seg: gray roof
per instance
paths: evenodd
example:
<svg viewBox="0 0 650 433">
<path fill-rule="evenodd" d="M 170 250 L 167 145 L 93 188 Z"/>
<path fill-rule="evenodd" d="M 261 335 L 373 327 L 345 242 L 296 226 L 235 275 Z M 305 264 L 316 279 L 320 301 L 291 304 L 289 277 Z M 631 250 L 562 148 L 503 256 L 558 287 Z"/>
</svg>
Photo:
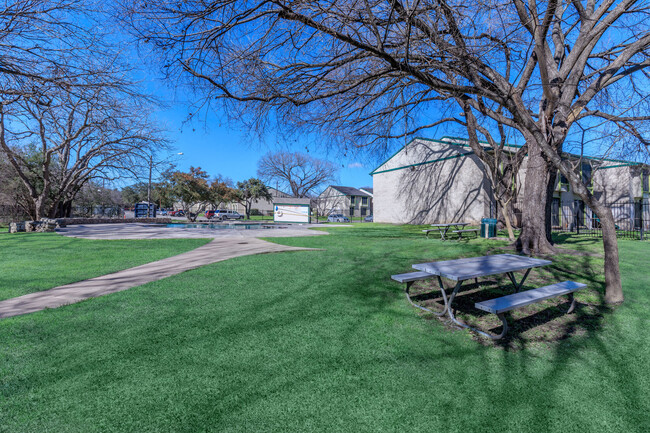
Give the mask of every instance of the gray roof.
<svg viewBox="0 0 650 433">
<path fill-rule="evenodd" d="M 306 198 L 284 197 L 274 197 L 273 204 L 286 204 L 288 205 L 293 204 L 297 205 L 302 204 L 308 204 L 312 203 L 310 198 Z"/>
<path fill-rule="evenodd" d="M 335 189 L 345 195 L 350 196 L 360 196 L 371 197 L 371 195 L 354 187 L 338 186 L 331 185 L 331 187 Z"/>
</svg>

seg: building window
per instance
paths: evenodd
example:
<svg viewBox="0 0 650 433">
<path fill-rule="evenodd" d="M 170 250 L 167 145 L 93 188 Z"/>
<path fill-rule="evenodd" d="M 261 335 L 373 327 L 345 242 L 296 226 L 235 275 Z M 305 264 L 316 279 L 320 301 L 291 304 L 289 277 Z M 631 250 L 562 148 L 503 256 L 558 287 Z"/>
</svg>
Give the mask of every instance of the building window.
<svg viewBox="0 0 650 433">
<path fill-rule="evenodd" d="M 368 198 L 366 197 L 362 197 L 362 206 L 367 206 L 368 204 Z"/>
<path fill-rule="evenodd" d="M 355 196 L 351 196 L 350 199 L 350 204 L 353 205 L 355 204 Z"/>
<path fill-rule="evenodd" d="M 588 187 L 592 187 L 592 168 L 591 164 L 587 163 L 582 163 L 581 170 L 581 178 L 584 185 Z"/>
<path fill-rule="evenodd" d="M 551 213 L 551 224 L 555 227 L 560 226 L 560 199 L 558 198 L 553 198 L 552 202 Z"/>
<path fill-rule="evenodd" d="M 350 207 L 350 217 L 354 216 L 354 209 L 355 211 L 354 207 Z"/>
<path fill-rule="evenodd" d="M 561 173 L 559 173 L 559 191 L 561 191 L 565 192 L 569 191 L 569 183 L 567 178 Z"/>
<path fill-rule="evenodd" d="M 585 214 L 585 205 L 583 201 L 581 200 L 576 200 L 574 205 L 576 221 L 575 221 L 578 227 L 583 227 L 585 224 L 584 218 Z"/>
<path fill-rule="evenodd" d="M 366 216 L 366 214 L 367 208 L 363 207 L 360 210 L 360 216 Z"/>
</svg>

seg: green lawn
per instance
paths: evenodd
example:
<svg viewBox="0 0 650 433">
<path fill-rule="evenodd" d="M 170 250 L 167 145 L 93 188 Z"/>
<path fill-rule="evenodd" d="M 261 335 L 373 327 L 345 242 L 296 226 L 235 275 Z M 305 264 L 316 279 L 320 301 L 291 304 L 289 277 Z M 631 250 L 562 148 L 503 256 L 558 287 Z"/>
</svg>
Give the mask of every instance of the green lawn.
<svg viewBox="0 0 650 433">
<path fill-rule="evenodd" d="M 568 277 L 589 283 L 591 290 L 578 295 L 582 305 L 569 321 L 560 322 L 567 337 L 544 340 L 545 330 L 563 317 L 551 312 L 548 322 L 534 321 L 536 331 L 528 330 L 499 345 L 485 344 L 465 331 L 457 331 L 407 305 L 401 286 L 388 279 L 391 274 L 408 271 L 412 263 L 497 252 L 506 244 L 494 241 L 445 242 L 424 238 L 417 227 L 403 228 L 368 224 L 329 230 L 330 236 L 273 240 L 284 244 L 315 247 L 325 250 L 248 256 L 221 262 L 136 288 L 57 309 L 0 321 L 0 431 L 242 431 L 328 431 L 573 432 L 598 431 L 642 432 L 650 425 L 650 273 L 646 272 L 650 243 L 620 241 L 626 303 L 610 313 L 599 302 L 602 293 L 601 258 L 591 255 L 557 255 L 553 268 L 537 273 L 530 283 Z M 593 240 L 563 239 L 563 246 L 590 253 L 599 251 Z"/>
<path fill-rule="evenodd" d="M 0 233 L 0 300 L 7 299 L 114 272 L 182 253 L 196 248 L 207 243 L 209 239 L 136 240 L 91 240 L 66 237 L 53 233 Z"/>
</svg>

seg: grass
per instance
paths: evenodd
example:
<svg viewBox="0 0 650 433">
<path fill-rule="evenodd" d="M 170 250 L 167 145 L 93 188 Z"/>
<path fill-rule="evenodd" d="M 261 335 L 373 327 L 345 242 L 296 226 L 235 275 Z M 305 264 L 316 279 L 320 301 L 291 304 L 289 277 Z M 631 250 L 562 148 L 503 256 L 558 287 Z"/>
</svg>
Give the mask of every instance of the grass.
<svg viewBox="0 0 650 433">
<path fill-rule="evenodd" d="M 132 240 L 92 240 L 64 237 L 55 233 L 0 233 L 0 263 L 2 263 L 0 275 L 0 300 L 7 299 L 114 272 L 158 260 L 194 249 L 208 242 L 209 239 Z"/>
<path fill-rule="evenodd" d="M 620 242 L 626 303 L 611 312 L 602 310 L 599 319 L 580 333 L 547 341 L 523 338 L 518 345 L 486 346 L 466 331 L 457 331 L 407 305 L 401 286 L 388 279 L 390 274 L 408 271 L 412 263 L 498 252 L 506 243 L 494 241 L 445 242 L 424 238 L 417 227 L 394 227 L 367 224 L 345 228 L 327 228 L 333 235 L 273 240 L 284 244 L 315 247 L 325 250 L 249 256 L 210 265 L 140 287 L 57 309 L 0 321 L 0 431 L 278 431 L 448 431 L 452 432 L 539 431 L 646 431 L 650 421 L 649 275 L 645 269 L 650 243 Z M 582 305 L 571 319 L 574 327 L 581 327 L 581 312 L 590 306 L 601 307 L 602 281 L 597 272 L 601 262 L 598 245 L 593 241 L 562 237 L 563 246 L 586 253 L 559 255 L 549 275 L 536 275 L 541 279 L 567 275 L 589 284 L 590 290 L 577 296 Z"/>
</svg>

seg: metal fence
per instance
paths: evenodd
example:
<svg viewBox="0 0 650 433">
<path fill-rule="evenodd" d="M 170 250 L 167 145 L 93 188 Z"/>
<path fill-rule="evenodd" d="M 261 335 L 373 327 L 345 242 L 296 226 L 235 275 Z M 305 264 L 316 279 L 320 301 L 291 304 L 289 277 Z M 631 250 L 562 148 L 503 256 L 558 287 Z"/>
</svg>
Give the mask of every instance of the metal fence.
<svg viewBox="0 0 650 433">
<path fill-rule="evenodd" d="M 600 220 L 591 209 L 579 200 L 568 203 L 554 199 L 551 216 L 552 232 L 569 232 L 580 235 L 596 237 L 602 237 L 602 228 Z M 627 239 L 648 240 L 650 229 L 650 203 L 646 198 L 632 201 L 618 201 L 606 204 L 611 209 L 616 226 L 617 237 Z"/>
</svg>

